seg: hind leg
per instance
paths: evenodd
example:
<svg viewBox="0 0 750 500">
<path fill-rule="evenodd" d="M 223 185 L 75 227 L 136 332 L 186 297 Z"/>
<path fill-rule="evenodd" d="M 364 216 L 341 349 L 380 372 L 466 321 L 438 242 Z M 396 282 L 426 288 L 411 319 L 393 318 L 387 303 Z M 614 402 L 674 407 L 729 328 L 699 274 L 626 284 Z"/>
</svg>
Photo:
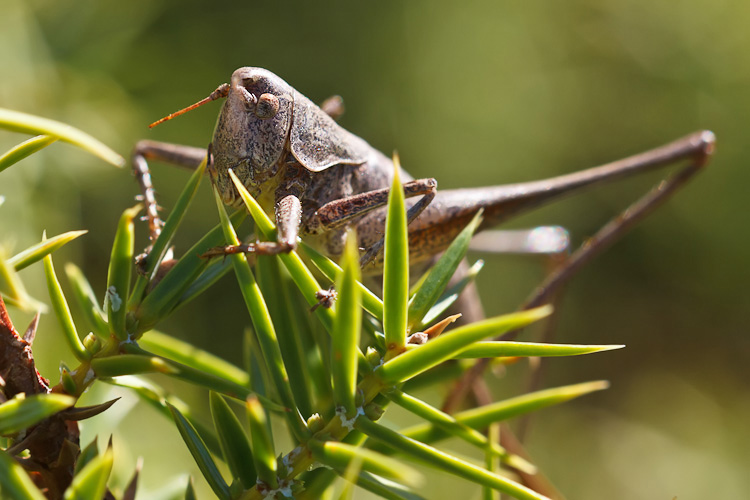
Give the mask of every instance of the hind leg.
<svg viewBox="0 0 750 500">
<path fill-rule="evenodd" d="M 445 250 L 453 240 L 479 210 L 483 210 L 483 219 L 479 231 L 485 230 L 510 219 L 515 216 L 562 197 L 601 183 L 617 180 L 685 160 L 689 161 L 688 165 L 658 186 L 655 190 L 666 193 L 648 204 L 654 207 L 677 190 L 703 166 L 713 150 L 715 138 L 711 132 L 705 131 L 695 133 L 671 143 L 631 157 L 608 164 L 545 180 L 488 187 L 438 191 L 435 197 L 422 213 L 409 227 L 410 257 L 412 263 L 423 262 Z M 360 232 L 361 246 L 368 248 L 377 241 L 373 234 L 385 227 L 385 211 L 381 210 L 365 217 L 357 224 L 369 230 Z M 616 237 L 632 226 L 626 211 L 622 218 L 622 228 L 613 228 Z M 376 274 L 382 266 L 382 260 L 377 260 L 366 268 L 372 274 Z M 646 206 L 645 213 L 650 212 L 651 208 Z"/>
<path fill-rule="evenodd" d="M 667 200 L 701 170 L 713 150 L 713 136 L 708 136 L 704 133 L 701 138 L 701 142 L 693 142 L 690 150 L 692 162 L 659 184 L 607 223 L 568 257 L 562 261 L 532 293 L 522 305 L 520 309 L 528 309 L 551 302 L 562 287 L 582 268 L 656 209 Z M 486 359 L 479 359 L 456 384 L 444 403 L 443 408 L 447 411 L 456 408 L 490 362 Z M 512 340 L 521 332 L 517 330 L 505 334 L 497 340 Z"/>
</svg>

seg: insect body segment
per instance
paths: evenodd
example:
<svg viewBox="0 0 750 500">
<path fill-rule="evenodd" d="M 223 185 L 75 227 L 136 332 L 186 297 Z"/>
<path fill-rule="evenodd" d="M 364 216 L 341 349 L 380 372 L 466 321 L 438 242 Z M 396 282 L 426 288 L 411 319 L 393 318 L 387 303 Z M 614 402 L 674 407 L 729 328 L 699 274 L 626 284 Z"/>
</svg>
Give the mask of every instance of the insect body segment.
<svg viewBox="0 0 750 500">
<path fill-rule="evenodd" d="M 378 274 L 383 269 L 380 256 L 388 191 L 393 178 L 394 166 L 391 160 L 358 137 L 339 126 L 332 117 L 276 75 L 262 68 L 244 67 L 234 71 L 230 83 L 222 85 L 204 101 L 226 97 L 215 128 L 211 148 L 213 162 L 208 170 L 225 203 L 236 206 L 241 202 L 228 173 L 231 169 L 268 213 L 274 214 L 279 230 L 279 241 L 247 245 L 247 250 L 259 253 L 274 253 L 295 249 L 299 235 L 320 251 L 335 259 L 340 256 L 347 227 L 354 226 L 357 231 L 365 274 Z M 498 224 L 520 213 L 583 188 L 683 160 L 702 165 L 713 150 L 714 137 L 711 132 L 701 131 L 656 149 L 606 165 L 540 181 L 469 189 L 437 191 L 435 179 L 414 180 L 404 172 L 400 173 L 408 199 L 411 263 L 428 260 L 446 249 L 452 240 L 480 209 L 484 211 L 482 229 Z M 134 165 L 144 184 L 145 157 L 192 165 L 197 164 L 196 148 L 185 149 L 181 158 L 176 146 L 143 141 L 135 148 Z M 329 112 L 339 116 L 343 107 L 339 99 L 331 99 L 324 105 Z M 155 202 L 149 212 L 152 227 L 158 227 Z M 154 197 L 144 196 L 150 204 Z"/>
<path fill-rule="evenodd" d="M 273 212 L 280 227 L 285 229 L 284 248 L 295 248 L 298 234 L 311 237 L 313 244 L 331 256 L 340 254 L 346 226 L 358 217 L 385 204 L 394 166 L 391 161 L 360 138 L 343 129 L 325 112 L 277 76 L 264 69 L 245 67 L 234 72 L 215 130 L 212 145 L 213 163 L 209 171 L 225 203 L 237 206 L 240 201 L 228 173 L 230 168 L 269 213 Z M 412 195 L 434 193 L 436 183 L 432 180 L 414 191 Z M 299 205 L 301 216 L 289 211 Z M 293 204 L 289 197 L 297 199 Z"/>
</svg>

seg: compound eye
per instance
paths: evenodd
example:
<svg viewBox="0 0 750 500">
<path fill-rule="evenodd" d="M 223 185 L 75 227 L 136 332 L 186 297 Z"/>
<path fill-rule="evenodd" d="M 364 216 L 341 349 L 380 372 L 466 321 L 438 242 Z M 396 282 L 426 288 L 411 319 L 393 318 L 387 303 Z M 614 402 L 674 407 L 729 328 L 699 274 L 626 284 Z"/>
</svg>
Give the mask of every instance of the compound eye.
<svg viewBox="0 0 750 500">
<path fill-rule="evenodd" d="M 273 118 L 278 113 L 280 105 L 279 100 L 275 95 L 268 93 L 264 93 L 259 96 L 255 111 L 256 116 L 261 119 L 266 119 Z"/>
</svg>

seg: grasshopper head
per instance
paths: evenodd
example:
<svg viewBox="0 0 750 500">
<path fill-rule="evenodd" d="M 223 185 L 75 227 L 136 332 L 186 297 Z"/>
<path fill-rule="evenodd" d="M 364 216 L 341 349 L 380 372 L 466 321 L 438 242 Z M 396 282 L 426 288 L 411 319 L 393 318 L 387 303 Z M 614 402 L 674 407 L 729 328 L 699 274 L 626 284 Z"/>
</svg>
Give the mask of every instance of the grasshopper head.
<svg viewBox="0 0 750 500">
<path fill-rule="evenodd" d="M 276 173 L 278 162 L 284 151 L 292 120 L 294 97 L 294 89 L 276 75 L 264 69 L 244 66 L 233 73 L 227 95 L 227 99 L 223 106 L 214 131 L 212 146 L 214 164 L 210 170 L 213 181 L 216 185 L 225 203 L 232 205 L 237 204 L 238 196 L 228 173 L 228 169 L 233 169 L 235 173 L 252 194 L 257 195 L 261 190 L 262 184 Z"/>
</svg>

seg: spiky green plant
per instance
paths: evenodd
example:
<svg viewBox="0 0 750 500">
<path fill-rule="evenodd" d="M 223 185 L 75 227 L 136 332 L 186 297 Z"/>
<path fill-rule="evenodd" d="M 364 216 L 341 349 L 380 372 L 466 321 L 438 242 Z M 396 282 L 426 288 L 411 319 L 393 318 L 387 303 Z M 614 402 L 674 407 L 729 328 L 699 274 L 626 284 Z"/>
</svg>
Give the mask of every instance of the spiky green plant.
<svg viewBox="0 0 750 500">
<path fill-rule="evenodd" d="M 74 408 L 75 402 L 92 383 L 101 382 L 127 387 L 172 419 L 210 488 L 220 499 L 301 498 L 332 498 L 339 477 L 386 499 L 420 498 L 421 474 L 403 462 L 416 461 L 483 487 L 487 499 L 500 492 L 519 499 L 547 498 L 518 481 L 519 474 L 535 474 L 535 465 L 499 446 L 495 423 L 607 387 L 602 381 L 544 390 L 448 415 L 414 395 L 408 387 L 445 383 L 434 371 L 449 365 L 452 379 L 467 369 L 466 358 L 580 355 L 621 346 L 541 344 L 485 340 L 540 320 L 552 311 L 549 306 L 513 313 L 441 332 L 455 319 L 441 317 L 481 266 L 480 262 L 456 287 L 446 289 L 480 220 L 478 215 L 410 292 L 405 199 L 396 175 L 388 204 L 382 300 L 361 282 L 355 234 L 349 233 L 340 267 L 302 242 L 299 252 L 257 258 L 254 267 L 243 253 L 209 261 L 199 256 L 217 245 L 240 243 L 234 227 L 249 213 L 261 238 L 274 239 L 276 227 L 232 173 L 232 177 L 247 209 L 229 215 L 217 194 L 219 224 L 180 257 L 163 277 L 158 271 L 203 176 L 205 163 L 191 176 L 153 247 L 143 272 L 133 278 L 134 222 L 140 207 L 127 208 L 120 219 L 111 252 L 106 289 L 97 295 L 77 266 L 64 266 L 75 300 L 95 331 L 81 339 L 53 265 L 51 252 L 81 233 L 73 232 L 48 239 L 12 257 L 0 259 L 0 293 L 10 304 L 33 308 L 14 271 L 43 259 L 51 305 L 79 366 L 64 370 L 55 388 L 40 387 L 36 393 L 4 391 L 0 412 L 0 434 L 9 438 L 7 450 L 0 452 L 0 487 L 5 499 L 39 499 L 44 493 L 53 498 L 103 498 L 114 458 L 110 447 L 99 453 L 96 442 L 81 451 L 72 436 L 65 436 L 56 462 L 35 462 L 35 431 L 44 428 L 48 438 L 51 422 L 71 422 L 103 412 L 111 402 L 96 407 Z M 246 337 L 252 355 L 244 369 L 156 330 L 160 322 L 202 293 L 220 293 L 210 287 L 225 273 L 234 271 L 253 329 Z M 117 165 L 122 159 L 81 133 L 47 120 L 0 110 L 0 126 L 40 135 L 0 157 L 0 170 L 58 139 L 76 143 Z M 197 420 L 193 409 L 145 378 L 150 373 L 163 374 L 208 389 L 213 425 Z M 422 421 L 410 428 L 393 428 L 378 422 L 392 402 Z M 459 458 L 438 443 L 447 436 L 460 439 L 477 449 L 473 459 Z M 276 449 L 269 420 L 283 420 L 295 444 L 291 449 Z M 332 308 L 318 307 L 317 292 L 326 287 L 315 278 L 321 275 L 334 284 L 338 297 Z M 7 340 L 17 336 L 7 315 L 0 313 Z M 241 403 L 249 433 L 230 406 L 232 401 Z M 121 498 L 135 498 L 137 474 Z M 184 498 L 195 498 L 191 483 Z M 340 498 L 353 495 L 349 485 Z M 70 474 L 54 469 L 63 463 Z M 318 326 L 327 333 L 316 336 Z"/>
</svg>

